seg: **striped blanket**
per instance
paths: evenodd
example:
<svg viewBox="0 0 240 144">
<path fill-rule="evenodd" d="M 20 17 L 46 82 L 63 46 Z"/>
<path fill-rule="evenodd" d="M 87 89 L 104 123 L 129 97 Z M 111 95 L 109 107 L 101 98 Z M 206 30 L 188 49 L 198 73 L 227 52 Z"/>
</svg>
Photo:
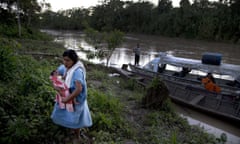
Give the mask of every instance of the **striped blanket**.
<svg viewBox="0 0 240 144">
<path fill-rule="evenodd" d="M 73 112 L 74 110 L 73 106 L 73 102 L 72 100 L 67 103 L 66 104 L 62 102 L 62 97 L 66 97 L 70 95 L 69 90 L 69 89 L 66 84 L 57 77 L 58 76 L 52 75 L 51 74 L 50 79 L 55 87 L 59 87 L 61 90 L 57 92 L 55 99 L 55 101 L 59 104 L 59 108 L 61 109 L 65 109 L 70 112 Z"/>
</svg>

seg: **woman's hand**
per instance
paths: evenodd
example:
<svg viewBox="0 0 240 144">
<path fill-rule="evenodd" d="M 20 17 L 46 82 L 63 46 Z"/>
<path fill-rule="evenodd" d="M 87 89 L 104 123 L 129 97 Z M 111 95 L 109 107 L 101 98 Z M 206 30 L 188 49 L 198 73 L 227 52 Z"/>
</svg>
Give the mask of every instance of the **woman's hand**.
<svg viewBox="0 0 240 144">
<path fill-rule="evenodd" d="M 56 91 L 59 92 L 64 88 L 57 86 L 53 85 L 55 86 L 53 86 Z"/>
<path fill-rule="evenodd" d="M 67 97 L 62 97 L 62 103 L 68 103 L 66 102 L 70 101 L 69 96 Z"/>
<path fill-rule="evenodd" d="M 72 100 L 80 94 L 82 90 L 82 85 L 79 81 L 75 81 L 75 86 L 76 88 L 75 89 L 70 95 L 66 97 L 62 97 L 62 102 L 65 103 L 70 102 L 68 101 Z"/>
</svg>

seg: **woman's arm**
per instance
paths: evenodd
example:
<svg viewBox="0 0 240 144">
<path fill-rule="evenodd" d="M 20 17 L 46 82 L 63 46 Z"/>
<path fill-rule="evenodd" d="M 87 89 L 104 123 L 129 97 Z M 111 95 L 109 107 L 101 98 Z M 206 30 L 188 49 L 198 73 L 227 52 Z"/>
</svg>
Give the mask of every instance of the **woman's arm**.
<svg viewBox="0 0 240 144">
<path fill-rule="evenodd" d="M 68 96 L 62 99 L 62 102 L 65 103 L 70 102 L 68 101 L 72 100 L 80 94 L 82 90 L 82 84 L 78 81 L 76 79 L 75 83 L 76 87 L 74 91 Z"/>
</svg>

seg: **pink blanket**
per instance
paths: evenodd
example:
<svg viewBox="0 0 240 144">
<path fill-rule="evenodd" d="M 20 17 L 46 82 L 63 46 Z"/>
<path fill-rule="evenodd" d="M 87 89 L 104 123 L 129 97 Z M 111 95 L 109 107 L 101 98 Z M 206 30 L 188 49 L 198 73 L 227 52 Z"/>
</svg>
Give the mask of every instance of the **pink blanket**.
<svg viewBox="0 0 240 144">
<path fill-rule="evenodd" d="M 67 109 L 67 111 L 72 112 L 74 111 L 73 105 L 73 101 L 72 100 L 67 103 L 66 104 L 62 102 L 62 97 L 66 97 L 70 95 L 69 90 L 69 89 L 66 84 L 59 79 L 58 78 L 57 76 L 53 75 L 49 77 L 51 78 L 50 79 L 55 87 L 59 87 L 61 90 L 57 92 L 55 100 L 59 105 L 60 109 Z"/>
</svg>

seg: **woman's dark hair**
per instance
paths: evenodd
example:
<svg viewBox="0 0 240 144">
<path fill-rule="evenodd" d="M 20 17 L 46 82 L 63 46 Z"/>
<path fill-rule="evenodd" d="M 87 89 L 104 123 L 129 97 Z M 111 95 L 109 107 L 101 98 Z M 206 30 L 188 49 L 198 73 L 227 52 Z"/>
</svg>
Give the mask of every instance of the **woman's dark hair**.
<svg viewBox="0 0 240 144">
<path fill-rule="evenodd" d="M 73 50 L 71 49 L 69 49 L 65 51 L 64 52 L 62 56 L 65 57 L 67 56 L 68 57 L 72 60 L 73 60 L 74 64 L 77 63 L 78 59 L 77 53 Z"/>
</svg>

